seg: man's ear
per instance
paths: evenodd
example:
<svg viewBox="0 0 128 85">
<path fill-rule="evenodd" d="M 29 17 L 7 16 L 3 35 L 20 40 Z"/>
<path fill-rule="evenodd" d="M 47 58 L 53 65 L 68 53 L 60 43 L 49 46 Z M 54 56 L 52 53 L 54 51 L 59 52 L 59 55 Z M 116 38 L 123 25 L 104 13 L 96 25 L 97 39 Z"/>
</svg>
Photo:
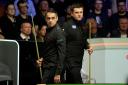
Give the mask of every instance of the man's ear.
<svg viewBox="0 0 128 85">
<path fill-rule="evenodd" d="M 58 16 L 56 16 L 57 22 L 58 20 Z"/>
<path fill-rule="evenodd" d="M 71 16 L 73 16 L 73 12 L 71 12 Z"/>
</svg>

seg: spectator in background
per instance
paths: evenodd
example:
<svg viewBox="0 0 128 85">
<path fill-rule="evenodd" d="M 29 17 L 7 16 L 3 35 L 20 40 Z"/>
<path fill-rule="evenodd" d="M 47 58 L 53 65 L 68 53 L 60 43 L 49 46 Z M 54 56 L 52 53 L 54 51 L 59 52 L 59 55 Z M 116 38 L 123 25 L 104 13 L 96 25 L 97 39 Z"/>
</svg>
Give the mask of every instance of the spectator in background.
<svg viewBox="0 0 128 85">
<path fill-rule="evenodd" d="M 91 18 L 89 18 L 88 20 L 87 18 L 86 24 L 86 28 L 84 29 L 87 29 L 87 37 L 88 39 L 90 35 L 89 34 L 89 30 L 91 29 L 91 34 L 91 38 L 99 38 L 101 36 L 98 35 L 97 28 L 97 24 L 95 19 Z M 91 28 L 90 28 L 89 29 L 89 24 L 91 24 Z"/>
<path fill-rule="evenodd" d="M 47 0 L 41 0 L 40 2 L 39 0 L 38 7 L 39 11 L 34 18 L 34 22 L 37 29 L 38 28 L 42 26 L 42 25 L 46 25 L 45 16 L 45 15 L 47 11 L 48 9 L 49 11 L 49 4 Z"/>
<path fill-rule="evenodd" d="M 14 0 L 0 0 L 0 17 L 4 15 L 5 10 L 5 6 L 9 3 L 12 2 L 13 4 Z"/>
<path fill-rule="evenodd" d="M 112 9 L 111 11 L 112 4 L 112 0 L 102 0 L 103 4 L 103 10 L 106 10 L 108 12 L 108 16 L 111 16 L 112 14 Z M 88 12 L 91 12 L 93 10 L 95 2 L 97 1 L 95 0 L 82 0 L 84 3 L 84 5 L 87 5 L 88 9 L 87 8 Z M 88 4 L 85 4 L 86 3 Z"/>
<path fill-rule="evenodd" d="M 110 24 L 111 28 L 111 31 L 118 28 L 119 27 L 118 20 L 119 22 L 119 18 L 123 17 L 127 17 L 128 19 L 128 13 L 126 9 L 126 4 L 125 0 L 118 0 L 117 2 L 118 12 L 112 15 L 111 19 L 110 17 L 110 22 L 111 26 Z"/>
<path fill-rule="evenodd" d="M 116 29 L 112 31 L 111 36 L 111 37 L 120 38 L 127 38 L 128 36 L 128 18 L 126 17 L 123 17 L 119 18 L 119 27 Z"/>
<path fill-rule="evenodd" d="M 17 35 L 16 21 L 15 13 L 15 9 L 14 4 L 9 2 L 5 7 L 5 14 L 2 18 L 1 16 L 0 22 L 0 26 L 4 36 L 5 36 L 6 39 L 15 39 Z"/>
<path fill-rule="evenodd" d="M 28 21 L 23 21 L 21 24 L 20 33 L 17 37 L 17 40 L 26 41 L 32 41 L 33 40 L 32 33 L 32 26 L 30 22 Z"/>
<path fill-rule="evenodd" d="M 20 80 L 19 81 L 20 85 L 36 85 L 40 80 L 40 76 L 38 74 L 38 70 L 36 66 L 36 58 L 37 56 L 35 44 L 33 35 L 32 34 L 32 26 L 30 22 L 28 21 L 23 21 L 21 24 L 20 28 L 21 27 L 20 29 L 19 27 L 20 31 L 20 32 L 18 36 L 17 35 L 17 40 L 20 46 L 20 78 L 19 76 Z"/>
<path fill-rule="evenodd" d="M 17 3 L 20 1 L 25 1 L 27 3 L 28 9 L 28 15 L 31 16 L 35 16 L 36 14 L 36 10 L 34 5 L 33 0 L 15 0 L 14 2 L 16 10 L 16 16 L 20 14 L 19 11 L 20 13 L 19 7 L 17 7 Z"/>
<path fill-rule="evenodd" d="M 96 21 L 97 25 L 97 29 L 99 36 L 104 37 L 106 37 L 109 31 L 108 27 L 109 29 L 108 25 L 109 26 L 108 20 L 110 20 L 108 18 L 107 11 L 103 9 L 104 5 L 103 7 L 103 1 L 101 0 L 95 0 L 94 7 L 92 11 L 92 13 L 91 11 L 88 15 L 88 18 L 94 18 Z"/>
<path fill-rule="evenodd" d="M 17 28 L 20 28 L 22 22 L 25 21 L 30 21 L 28 22 L 32 23 L 32 19 L 31 16 L 28 15 L 28 9 L 27 2 L 25 1 L 19 1 L 17 4 L 20 14 L 16 17 L 16 20 Z M 20 29 L 18 29 L 18 34 L 20 31 Z"/>
<path fill-rule="evenodd" d="M 38 29 L 37 36 L 37 41 L 40 42 L 44 42 L 44 38 L 46 33 L 46 29 L 47 27 L 48 26 L 44 25 Z"/>
</svg>

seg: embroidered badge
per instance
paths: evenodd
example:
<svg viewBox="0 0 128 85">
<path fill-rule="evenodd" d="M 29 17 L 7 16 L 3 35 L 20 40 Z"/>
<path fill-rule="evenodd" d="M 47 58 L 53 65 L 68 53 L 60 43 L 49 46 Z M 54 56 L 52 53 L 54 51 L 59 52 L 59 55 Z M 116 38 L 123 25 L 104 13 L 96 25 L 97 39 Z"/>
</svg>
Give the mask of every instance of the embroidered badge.
<svg viewBox="0 0 128 85">
<path fill-rule="evenodd" d="M 72 29 L 76 29 L 76 25 L 72 25 Z"/>
</svg>

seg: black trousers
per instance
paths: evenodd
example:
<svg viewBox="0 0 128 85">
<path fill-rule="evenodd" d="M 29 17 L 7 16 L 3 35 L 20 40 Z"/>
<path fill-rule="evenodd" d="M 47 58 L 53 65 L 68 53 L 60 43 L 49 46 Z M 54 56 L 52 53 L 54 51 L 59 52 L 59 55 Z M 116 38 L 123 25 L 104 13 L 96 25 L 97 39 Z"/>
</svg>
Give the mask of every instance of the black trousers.
<svg viewBox="0 0 128 85">
<path fill-rule="evenodd" d="M 57 67 L 51 67 L 47 68 L 43 68 L 43 74 L 42 78 L 43 76 L 42 83 L 49 84 L 53 84 L 54 82 L 54 78 L 56 71 Z"/>
<path fill-rule="evenodd" d="M 66 83 L 73 83 L 71 84 L 75 83 L 73 84 L 77 83 L 75 84 L 81 84 L 82 82 L 81 73 L 80 75 L 81 66 L 76 66 L 72 67 L 66 67 Z"/>
</svg>

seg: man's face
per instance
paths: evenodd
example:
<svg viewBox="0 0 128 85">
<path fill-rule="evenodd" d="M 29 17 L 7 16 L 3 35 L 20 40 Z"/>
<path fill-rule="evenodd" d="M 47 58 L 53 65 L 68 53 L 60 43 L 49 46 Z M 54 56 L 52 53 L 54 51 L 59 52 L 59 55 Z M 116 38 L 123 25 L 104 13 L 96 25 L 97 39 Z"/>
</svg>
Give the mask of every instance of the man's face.
<svg viewBox="0 0 128 85">
<path fill-rule="evenodd" d="M 19 10 L 21 14 L 27 14 L 28 12 L 28 10 L 27 3 L 20 3 L 19 6 Z"/>
<path fill-rule="evenodd" d="M 26 35 L 29 36 L 31 33 L 31 29 L 32 27 L 30 23 L 23 23 L 21 26 L 21 32 Z"/>
<path fill-rule="evenodd" d="M 126 7 L 125 2 L 119 2 L 118 5 L 118 9 L 119 13 L 122 13 L 126 11 Z"/>
<path fill-rule="evenodd" d="M 95 5 L 95 9 L 97 10 L 101 10 L 103 6 L 103 2 L 99 0 L 96 0 Z"/>
<path fill-rule="evenodd" d="M 45 9 L 45 11 L 48 10 L 49 6 L 48 2 L 46 1 L 42 1 L 40 4 L 40 9 L 44 11 Z"/>
<path fill-rule="evenodd" d="M 88 19 L 88 21 L 86 22 L 91 23 L 91 33 L 93 34 L 97 33 L 97 24 L 95 20 L 96 19 L 91 18 L 93 19 Z"/>
<path fill-rule="evenodd" d="M 46 22 L 48 26 L 49 27 L 53 27 L 57 24 L 58 18 L 57 14 L 56 13 L 48 12 L 46 15 Z"/>
<path fill-rule="evenodd" d="M 72 12 L 71 11 L 71 15 L 75 20 L 80 21 L 83 19 L 83 8 L 82 7 L 80 8 L 74 8 Z"/>
<path fill-rule="evenodd" d="M 47 26 L 43 25 L 45 26 L 42 26 L 39 32 L 40 36 L 45 36 L 46 32 L 46 30 Z"/>
<path fill-rule="evenodd" d="M 15 9 L 14 5 L 10 4 L 7 9 L 6 11 L 7 15 L 12 16 L 16 15 L 15 14 Z"/>
<path fill-rule="evenodd" d="M 124 18 L 122 19 L 120 19 L 119 22 L 120 29 L 123 31 L 126 31 L 128 28 L 128 19 Z"/>
</svg>

